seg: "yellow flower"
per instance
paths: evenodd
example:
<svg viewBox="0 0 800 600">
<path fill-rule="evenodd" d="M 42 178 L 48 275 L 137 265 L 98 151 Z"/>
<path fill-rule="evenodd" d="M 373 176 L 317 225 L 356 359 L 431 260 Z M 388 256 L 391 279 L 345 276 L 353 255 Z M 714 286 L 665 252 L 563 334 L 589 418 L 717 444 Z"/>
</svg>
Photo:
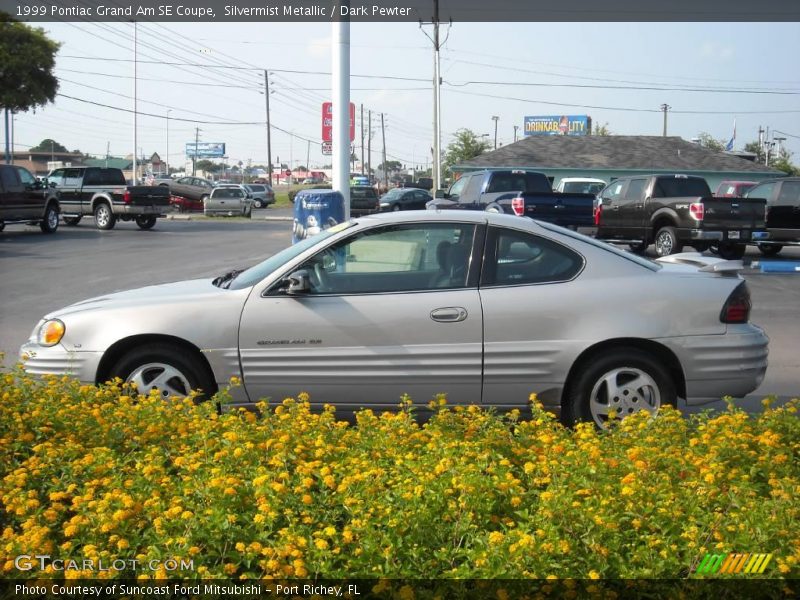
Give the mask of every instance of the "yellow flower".
<svg viewBox="0 0 800 600">
<path fill-rule="evenodd" d="M 503 542 L 505 537 L 503 533 L 498 531 L 494 531 L 489 534 L 488 539 L 489 543 L 493 545 L 497 545 Z"/>
<path fill-rule="evenodd" d="M 323 539 L 316 539 L 314 543 L 317 548 L 321 550 L 326 550 L 329 546 L 329 545 L 327 541 Z"/>
<path fill-rule="evenodd" d="M 591 579 L 595 580 L 600 578 L 600 574 L 596 571 L 595 570 L 591 570 L 588 575 L 590 579 Z"/>
</svg>

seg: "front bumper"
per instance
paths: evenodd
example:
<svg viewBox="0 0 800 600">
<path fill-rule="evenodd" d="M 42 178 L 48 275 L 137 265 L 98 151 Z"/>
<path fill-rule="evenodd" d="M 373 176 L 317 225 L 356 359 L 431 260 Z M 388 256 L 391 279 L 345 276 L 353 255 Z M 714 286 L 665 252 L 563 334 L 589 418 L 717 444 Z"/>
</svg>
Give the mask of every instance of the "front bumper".
<svg viewBox="0 0 800 600">
<path fill-rule="evenodd" d="M 19 355 L 25 371 L 33 375 L 45 375 L 50 374 L 60 376 L 66 375 L 74 377 L 85 383 L 95 383 L 96 376 L 99 364 L 102 357 L 102 352 L 88 352 L 70 351 L 60 344 L 50 347 L 44 347 L 34 342 L 29 341 L 21 346 Z"/>
<path fill-rule="evenodd" d="M 769 339 L 762 329 L 749 323 L 741 325 L 728 325 L 726 334 L 720 335 L 691 336 L 668 338 L 658 340 L 674 352 L 683 367 L 686 384 L 686 400 L 688 405 L 698 405 L 720 400 L 724 396 L 743 397 L 758 388 L 764 378 L 767 369 L 768 345 Z"/>
</svg>

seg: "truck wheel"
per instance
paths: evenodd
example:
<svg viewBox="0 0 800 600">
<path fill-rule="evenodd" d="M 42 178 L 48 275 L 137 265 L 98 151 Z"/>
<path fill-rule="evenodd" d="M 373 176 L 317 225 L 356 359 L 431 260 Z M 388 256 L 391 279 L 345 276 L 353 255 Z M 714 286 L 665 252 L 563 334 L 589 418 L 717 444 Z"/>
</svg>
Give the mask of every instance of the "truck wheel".
<svg viewBox="0 0 800 600">
<path fill-rule="evenodd" d="M 746 250 L 746 244 L 737 244 L 728 242 L 719 244 L 717 248 L 717 251 L 720 257 L 727 260 L 739 260 L 743 258 Z"/>
<path fill-rule="evenodd" d="M 63 218 L 65 225 L 70 226 L 77 226 L 81 220 L 83 216 L 79 216 L 75 217 L 65 217 Z"/>
<path fill-rule="evenodd" d="M 654 244 L 657 256 L 662 257 L 681 252 L 682 248 L 682 245 L 678 238 L 674 227 L 669 226 L 660 228 L 656 235 Z"/>
<path fill-rule="evenodd" d="M 183 348 L 168 343 L 152 343 L 135 348 L 123 356 L 113 368 L 110 377 L 119 377 L 125 381 L 135 383 L 140 394 L 148 395 L 152 389 L 157 389 L 161 397 L 166 399 L 172 396 L 185 397 L 193 390 L 202 390 L 202 399 L 206 399 L 215 393 L 216 389 L 213 378 L 202 365 L 201 361 Z"/>
<path fill-rule="evenodd" d="M 112 230 L 116 222 L 116 217 L 113 213 L 110 206 L 107 202 L 101 202 L 96 205 L 94 212 L 94 215 L 97 228 L 103 230 Z"/>
<path fill-rule="evenodd" d="M 135 221 L 138 227 L 143 230 L 148 230 L 152 228 L 156 223 L 157 217 L 153 215 L 138 215 L 135 217 Z"/>
<path fill-rule="evenodd" d="M 637 412 L 644 411 L 655 414 L 662 405 L 674 405 L 677 398 L 675 386 L 669 373 L 655 357 L 636 348 L 619 348 L 607 351 L 579 369 L 574 381 L 569 383 L 569 392 L 565 400 L 564 419 L 569 425 L 581 421 L 594 422 L 599 429 L 606 429 L 611 416 L 610 411 L 614 410 L 615 418 L 621 418 Z"/>
<path fill-rule="evenodd" d="M 47 205 L 42 221 L 40 223 L 40 228 L 43 233 L 53 233 L 58 229 L 59 219 L 59 212 L 54 202 Z"/>
<path fill-rule="evenodd" d="M 3 231 L 5 227 L 5 223 L 2 221 L 0 221 L 0 232 L 2 232 Z"/>
<path fill-rule="evenodd" d="M 635 254 L 640 255 L 644 255 L 649 245 L 648 243 L 643 241 L 643 242 L 629 244 L 630 251 Z"/>
<path fill-rule="evenodd" d="M 758 244 L 758 248 L 762 255 L 769 257 L 775 256 L 779 254 L 783 247 L 782 245 L 778 244 Z"/>
</svg>

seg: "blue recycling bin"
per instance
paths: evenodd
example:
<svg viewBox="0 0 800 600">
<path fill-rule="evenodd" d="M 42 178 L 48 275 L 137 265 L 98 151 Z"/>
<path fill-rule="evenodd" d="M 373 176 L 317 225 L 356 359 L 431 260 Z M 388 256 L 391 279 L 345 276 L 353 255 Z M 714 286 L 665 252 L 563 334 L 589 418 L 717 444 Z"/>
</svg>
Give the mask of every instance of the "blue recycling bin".
<svg viewBox="0 0 800 600">
<path fill-rule="evenodd" d="M 344 205 L 344 199 L 341 193 L 337 191 L 324 189 L 306 189 L 297 193 L 294 202 L 294 217 L 292 243 L 296 243 L 344 221 L 345 212 Z"/>
</svg>

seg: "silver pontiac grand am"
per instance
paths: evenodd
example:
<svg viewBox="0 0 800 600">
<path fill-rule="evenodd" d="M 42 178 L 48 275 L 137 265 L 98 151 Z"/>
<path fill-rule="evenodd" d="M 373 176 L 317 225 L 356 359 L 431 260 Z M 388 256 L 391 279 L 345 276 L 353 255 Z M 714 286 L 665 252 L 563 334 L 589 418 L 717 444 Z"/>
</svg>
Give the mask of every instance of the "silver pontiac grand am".
<svg viewBox="0 0 800 600">
<path fill-rule="evenodd" d="M 421 407 L 443 392 L 451 405 L 475 404 L 506 409 L 525 406 L 532 392 L 566 422 L 593 421 L 602 428 L 611 417 L 656 410 L 683 397 L 690 405 L 744 395 L 759 387 L 767 368 L 768 338 L 760 328 L 748 322 L 751 305 L 747 284 L 736 274 L 743 264 L 687 252 L 652 262 L 576 233 L 549 224 L 507 215 L 465 211 L 413 211 L 364 217 L 323 231 L 245 270 L 210 278 L 152 286 L 90 299 L 53 312 L 40 321 L 21 350 L 28 373 L 73 374 L 85 382 L 100 383 L 116 376 L 136 384 L 139 391 L 182 396 L 197 388 L 210 395 L 236 375 L 244 384 L 234 389 L 234 405 L 247 405 L 266 397 L 277 401 L 305 390 L 313 403 L 329 403 L 346 412 L 362 407 L 389 409 L 406 393 Z"/>
</svg>

